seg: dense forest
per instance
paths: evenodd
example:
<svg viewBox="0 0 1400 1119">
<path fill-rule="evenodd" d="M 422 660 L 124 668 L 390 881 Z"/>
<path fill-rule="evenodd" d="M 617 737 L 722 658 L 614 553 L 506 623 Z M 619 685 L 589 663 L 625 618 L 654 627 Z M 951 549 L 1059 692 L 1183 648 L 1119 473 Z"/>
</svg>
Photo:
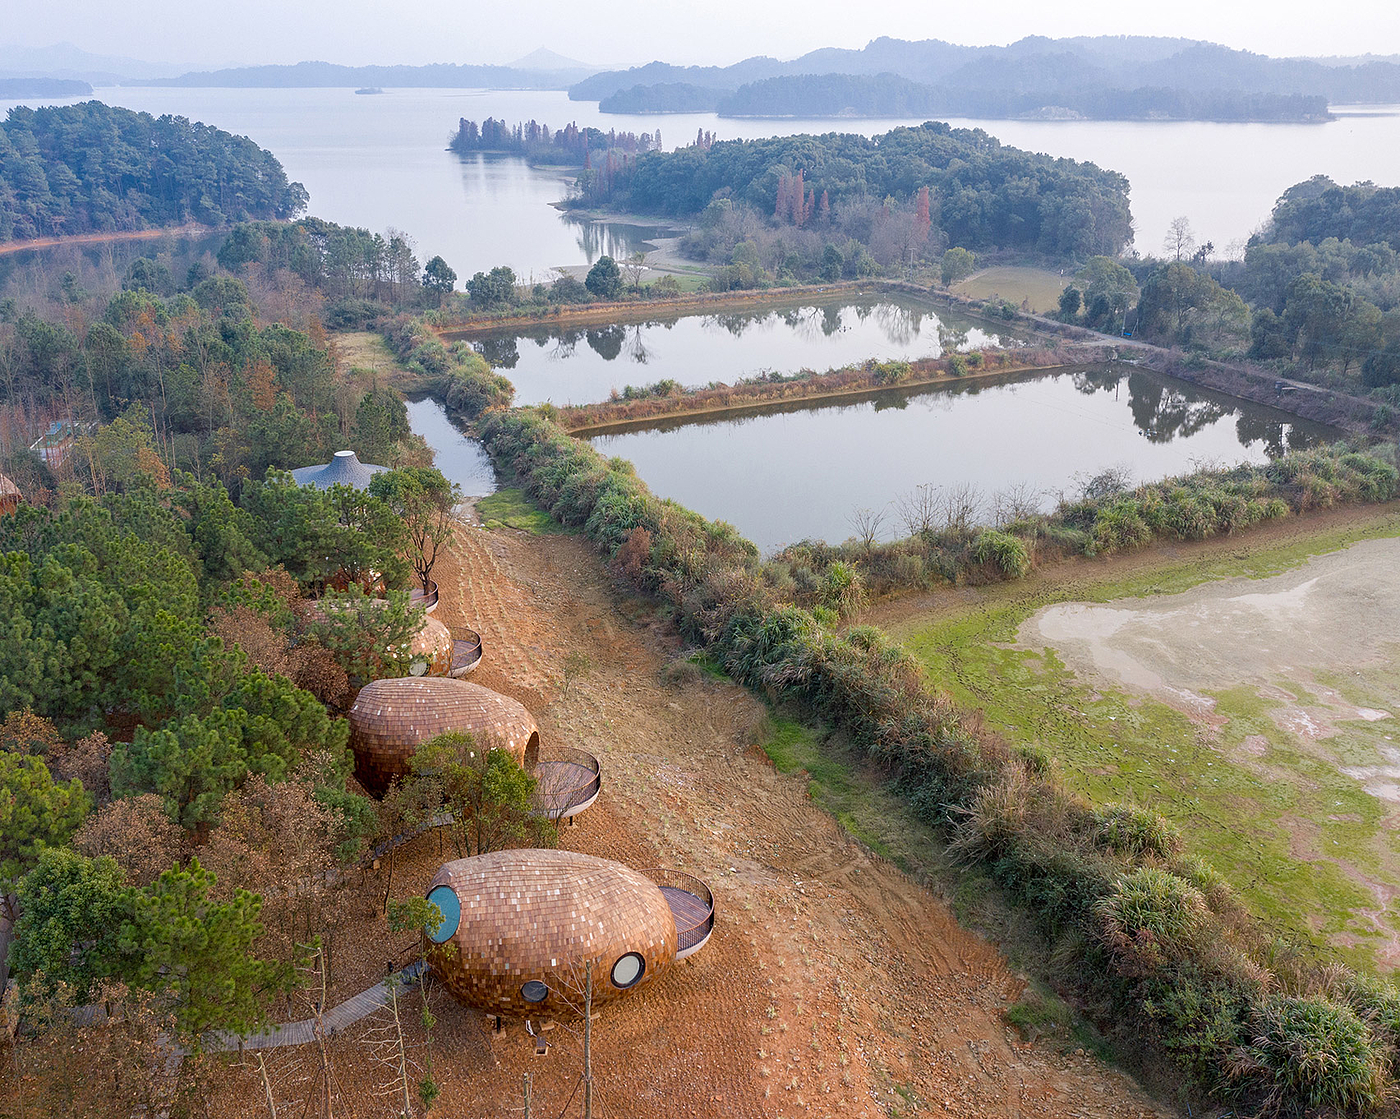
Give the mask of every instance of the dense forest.
<svg viewBox="0 0 1400 1119">
<path fill-rule="evenodd" d="M 1061 296 L 1061 318 L 1112 331 L 1128 326 L 1148 340 L 1210 356 L 1254 359 L 1290 373 L 1352 391 L 1372 390 L 1391 414 L 1400 401 L 1400 190 L 1366 183 L 1343 187 L 1321 175 L 1285 190 L 1262 229 L 1247 242 L 1241 260 L 1215 260 L 1213 244 L 1198 244 L 1185 218 L 1174 221 L 1162 258 L 1091 261 Z"/>
<path fill-rule="evenodd" d="M 292 218 L 304 209 L 308 198 L 302 185 L 289 182 L 278 159 L 249 140 L 179 116 L 156 117 L 91 101 L 63 107 L 11 109 L 0 129 L 0 241 L 110 230 L 128 230 L 195 222 L 211 225 L 252 218 Z"/>
<path fill-rule="evenodd" d="M 591 166 L 596 156 L 606 160 L 608 152 L 633 157 L 641 153 L 661 150 L 662 140 L 660 130 L 638 134 L 613 130 L 606 132 L 590 127 L 581 128 L 574 122 L 556 130 L 533 120 L 511 126 L 505 121 L 488 117 L 479 124 L 463 117 L 449 143 L 449 149 L 460 154 L 483 152 L 522 155 L 536 162 L 579 167 Z"/>
<path fill-rule="evenodd" d="M 725 200 L 797 226 L 818 226 L 851 207 L 912 202 L 926 189 L 931 221 L 948 243 L 974 250 L 996 248 L 1038 252 L 1053 256 L 1115 255 L 1132 239 L 1127 179 L 1089 164 L 1031 153 L 1007 146 L 980 130 L 955 130 L 944 124 L 929 123 L 917 128 L 900 128 L 875 138 L 835 133 L 692 145 L 670 152 L 641 155 L 628 177 L 604 197 L 640 212 L 686 215 L 701 214 L 715 200 Z M 802 205 L 781 206 L 784 182 L 803 193 Z"/>
<path fill-rule="evenodd" d="M 1198 91 L 1164 87 L 1123 89 L 1093 86 L 1033 89 L 932 86 L 888 73 L 876 75 L 818 74 L 775 77 L 746 84 L 733 93 L 680 83 L 630 87 L 599 101 L 603 112 L 714 111 L 725 117 L 870 117 L 965 116 L 997 119 L 1027 117 L 1058 119 L 1273 121 L 1309 122 L 1331 120 L 1325 96 L 1231 90 Z"/>
</svg>

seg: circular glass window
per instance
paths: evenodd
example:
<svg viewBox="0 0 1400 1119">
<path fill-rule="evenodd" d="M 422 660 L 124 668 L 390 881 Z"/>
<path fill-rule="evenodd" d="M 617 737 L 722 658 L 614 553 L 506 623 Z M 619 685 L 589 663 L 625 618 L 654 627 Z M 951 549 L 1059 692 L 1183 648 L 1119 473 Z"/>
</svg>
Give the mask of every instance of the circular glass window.
<svg viewBox="0 0 1400 1119">
<path fill-rule="evenodd" d="M 441 885 L 431 890 L 427 897 L 428 902 L 436 908 L 443 918 L 435 932 L 430 932 L 424 927 L 430 940 L 435 943 L 443 943 L 452 937 L 459 927 L 461 914 L 460 902 L 453 888 L 447 885 Z"/>
<path fill-rule="evenodd" d="M 547 998 L 549 990 L 546 984 L 538 980 L 531 980 L 522 985 L 521 994 L 524 1000 L 531 1003 L 541 1003 Z"/>
<path fill-rule="evenodd" d="M 645 969 L 645 964 L 643 958 L 640 954 L 633 952 L 624 955 L 615 962 L 611 974 L 611 980 L 614 986 L 623 989 L 631 987 L 641 979 Z"/>
</svg>

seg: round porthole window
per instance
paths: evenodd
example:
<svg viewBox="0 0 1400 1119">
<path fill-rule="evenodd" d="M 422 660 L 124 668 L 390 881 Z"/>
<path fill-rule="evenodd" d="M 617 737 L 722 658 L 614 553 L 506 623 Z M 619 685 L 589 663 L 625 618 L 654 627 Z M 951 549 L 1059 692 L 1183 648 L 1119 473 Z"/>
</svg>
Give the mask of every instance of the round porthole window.
<svg viewBox="0 0 1400 1119">
<path fill-rule="evenodd" d="M 431 932 L 425 927 L 429 939 L 435 943 L 444 943 L 454 935 L 460 925 L 461 911 L 460 902 L 453 888 L 447 885 L 441 885 L 431 890 L 427 897 L 428 902 L 436 908 L 441 915 L 442 919 L 436 931 Z"/>
<path fill-rule="evenodd" d="M 613 967 L 611 974 L 611 980 L 614 986 L 621 989 L 625 989 L 634 985 L 642 978 L 645 968 L 645 962 L 640 954 L 633 952 L 624 955 L 617 960 Z"/>
<path fill-rule="evenodd" d="M 521 986 L 521 996 L 526 1002 L 533 1003 L 543 1002 L 549 994 L 549 990 L 546 984 L 538 980 L 530 980 Z"/>
</svg>

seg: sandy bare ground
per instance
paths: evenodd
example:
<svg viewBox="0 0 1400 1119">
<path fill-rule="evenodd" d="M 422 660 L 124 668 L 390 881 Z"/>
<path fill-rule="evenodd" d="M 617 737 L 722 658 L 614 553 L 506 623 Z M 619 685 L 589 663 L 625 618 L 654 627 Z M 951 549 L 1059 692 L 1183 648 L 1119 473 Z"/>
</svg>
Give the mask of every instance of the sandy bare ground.
<svg viewBox="0 0 1400 1119">
<path fill-rule="evenodd" d="M 1152 693 L 1169 703 L 1189 709 L 1209 709 L 1211 701 L 1201 693 L 1246 684 L 1266 687 L 1278 678 L 1394 662 L 1400 645 L 1400 538 L 1363 541 L 1343 551 L 1314 558 L 1300 568 L 1266 579 L 1239 578 L 1201 585 L 1177 595 L 1100 604 L 1062 603 L 1041 610 L 1022 626 L 1018 636 L 1030 648 L 1054 647 L 1073 671 L 1105 678 L 1114 685 Z M 1338 712 L 1343 719 L 1385 717 L 1389 712 L 1359 711 L 1353 704 Z"/>
<path fill-rule="evenodd" d="M 595 1066 L 602 1114 L 617 1119 L 658 1116 L 869 1116 L 889 1115 L 1094 1117 L 1164 1115 L 1128 1078 L 1093 1061 L 1021 1044 L 1000 1015 L 1023 986 L 993 946 L 958 926 L 945 904 L 849 839 L 807 796 L 801 778 L 779 776 L 749 738 L 761 705 L 737 687 L 703 678 L 668 686 L 660 675 L 679 650 L 668 627 L 616 590 L 594 556 L 580 539 L 462 528 L 436 573 L 444 596 L 437 616 L 450 626 L 470 625 L 483 634 L 485 656 L 472 680 L 512 694 L 532 708 L 549 743 L 587 748 L 602 758 L 605 787 L 599 803 L 562 834 L 563 845 L 641 866 L 673 866 L 706 879 L 717 897 L 718 927 L 706 948 L 654 984 L 601 1013 L 595 1025 Z M 495 1036 L 480 1017 L 438 995 L 433 1066 L 444 1093 L 431 1115 L 494 1116 L 519 1107 L 522 1077 L 529 1072 L 538 1114 L 559 1115 L 578 1074 L 576 1042 L 563 1025 L 548 1056 L 536 1059 L 520 1026 Z M 366 1059 L 365 1025 L 335 1042 L 338 1116 L 386 1116 L 390 1105 L 373 1094 L 384 1074 Z M 425 840 L 396 872 L 395 896 L 423 888 L 439 861 L 434 843 Z M 246 1070 L 228 1072 L 215 1113 L 256 1114 L 256 1084 Z M 278 1080 L 303 1096 L 314 1053 L 307 1047 L 282 1056 Z M 566 657 L 577 650 L 589 657 L 590 667 L 563 686 Z"/>
</svg>

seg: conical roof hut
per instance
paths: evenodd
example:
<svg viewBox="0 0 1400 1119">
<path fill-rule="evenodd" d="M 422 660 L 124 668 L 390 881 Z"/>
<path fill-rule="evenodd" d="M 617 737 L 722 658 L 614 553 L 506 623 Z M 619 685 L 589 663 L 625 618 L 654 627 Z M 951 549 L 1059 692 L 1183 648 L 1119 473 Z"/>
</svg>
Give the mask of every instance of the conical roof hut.
<svg viewBox="0 0 1400 1119">
<path fill-rule="evenodd" d="M 383 466 L 361 463 L 354 450 L 342 450 L 336 452 L 330 463 L 291 470 L 293 480 L 299 485 L 313 485 L 320 489 L 329 489 L 336 485 L 347 485 L 361 490 L 367 489 L 372 475 L 388 470 Z"/>
<path fill-rule="evenodd" d="M 418 744 L 446 732 L 471 733 L 486 747 L 508 749 L 523 767 L 533 768 L 539 747 L 539 728 L 526 708 L 517 701 L 476 684 L 450 678 L 425 676 L 377 680 L 363 687 L 350 711 L 351 745 L 356 761 L 355 776 L 368 791 L 382 793 L 394 777 L 404 777 L 410 770 L 409 762 Z"/>
</svg>

